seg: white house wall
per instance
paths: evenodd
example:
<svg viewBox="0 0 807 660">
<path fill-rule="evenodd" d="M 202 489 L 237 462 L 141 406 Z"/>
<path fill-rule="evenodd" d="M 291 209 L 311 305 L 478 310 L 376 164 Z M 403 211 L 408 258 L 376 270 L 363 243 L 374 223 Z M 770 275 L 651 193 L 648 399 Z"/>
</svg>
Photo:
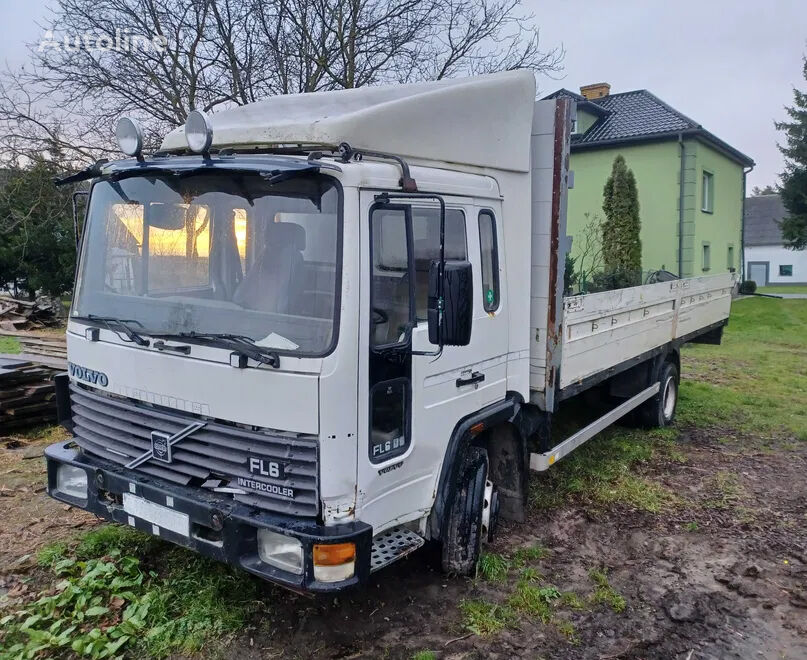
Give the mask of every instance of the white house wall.
<svg viewBox="0 0 807 660">
<path fill-rule="evenodd" d="M 749 263 L 754 262 L 768 263 L 768 284 L 807 284 L 807 250 L 790 250 L 780 246 L 751 246 L 745 248 L 745 277 L 750 277 Z M 779 276 L 779 265 L 793 265 L 793 276 Z M 758 281 L 758 285 L 763 284 Z"/>
</svg>

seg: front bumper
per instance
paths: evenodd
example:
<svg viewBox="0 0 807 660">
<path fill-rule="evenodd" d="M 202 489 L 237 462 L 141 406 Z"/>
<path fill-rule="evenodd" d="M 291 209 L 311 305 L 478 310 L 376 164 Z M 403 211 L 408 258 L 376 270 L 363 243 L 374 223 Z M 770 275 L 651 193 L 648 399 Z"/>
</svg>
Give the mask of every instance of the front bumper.
<svg viewBox="0 0 807 660">
<path fill-rule="evenodd" d="M 48 494 L 55 499 L 89 511 L 106 520 L 129 525 L 215 559 L 232 564 L 269 581 L 297 591 L 316 592 L 334 592 L 365 582 L 369 576 L 372 545 L 372 526 L 357 521 L 327 527 L 312 520 L 275 514 L 237 502 L 225 496 L 198 489 L 164 483 L 97 458 L 84 455 L 70 441 L 52 444 L 45 449 L 48 477 Z M 315 579 L 312 555 L 313 544 L 354 542 L 356 547 L 355 571 L 353 577 L 339 582 L 323 582 Z M 298 539 L 303 546 L 303 573 L 299 575 L 279 569 L 260 560 L 257 545 L 257 530 L 264 528 Z M 186 536 L 131 516 L 122 508 L 123 493 L 130 493 L 154 503 L 188 515 L 190 522 L 190 535 Z M 87 474 L 87 499 L 79 499 L 57 490 L 57 469 L 60 464 L 67 464 L 83 469 Z"/>
</svg>

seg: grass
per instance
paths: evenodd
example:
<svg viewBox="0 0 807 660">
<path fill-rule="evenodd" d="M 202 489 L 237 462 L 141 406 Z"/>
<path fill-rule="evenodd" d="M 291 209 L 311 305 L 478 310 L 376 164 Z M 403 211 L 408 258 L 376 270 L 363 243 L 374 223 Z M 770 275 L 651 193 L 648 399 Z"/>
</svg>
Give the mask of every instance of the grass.
<svg viewBox="0 0 807 660">
<path fill-rule="evenodd" d="M 162 657 L 178 654 L 213 653 L 223 648 L 229 638 L 243 627 L 256 610 L 259 583 L 242 571 L 197 556 L 126 527 L 105 526 L 85 534 L 73 546 L 63 543 L 48 546 L 38 554 L 39 564 L 52 572 L 55 584 L 25 602 L 0 603 L 0 659 L 66 655 L 70 652 L 92 658 L 114 657 L 120 655 Z"/>
<path fill-rule="evenodd" d="M 611 427 L 543 474 L 531 480 L 530 501 L 538 509 L 554 509 L 574 499 L 585 505 L 599 507 L 617 504 L 652 513 L 659 513 L 679 502 L 675 494 L 643 473 L 643 466 L 659 456 L 675 462 L 686 462 L 688 458 L 676 441 L 682 427 L 697 427 L 731 439 L 738 432 L 755 436 L 764 443 L 778 436 L 807 442 L 807 301 L 750 298 L 734 302 L 731 317 L 720 346 L 686 345 L 682 355 L 682 380 L 676 426 L 664 429 L 645 430 Z M 569 434 L 569 419 L 578 423 L 591 413 L 588 402 L 579 402 L 558 415 L 558 439 Z"/>
<path fill-rule="evenodd" d="M 510 562 L 507 558 L 500 554 L 483 552 L 480 557 L 477 566 L 477 576 L 489 581 L 496 582 L 501 582 L 506 579 L 510 566 Z"/>
<path fill-rule="evenodd" d="M 413 653 L 412 660 L 437 660 L 437 656 L 435 652 L 430 650 L 423 650 Z"/>
<path fill-rule="evenodd" d="M 680 423 L 704 428 L 725 427 L 748 433 L 776 436 L 786 435 L 807 441 L 807 321 L 807 301 L 753 298 L 736 301 L 721 346 L 691 345 L 684 349 L 683 380 L 678 415 Z"/>
<path fill-rule="evenodd" d="M 529 562 L 538 561 L 545 558 L 549 555 L 549 550 L 537 544 L 536 546 L 522 547 L 517 550 L 514 555 L 514 561 L 517 566 L 522 566 Z"/>
<path fill-rule="evenodd" d="M 515 617 L 513 611 L 506 606 L 479 599 L 473 600 L 463 600 L 460 604 L 460 609 L 463 615 L 463 622 L 466 629 L 479 636 L 486 636 L 495 634 L 515 623 Z"/>
<path fill-rule="evenodd" d="M 20 346 L 18 340 L 14 337 L 4 336 L 0 336 L 0 353 L 11 354 L 16 354 L 20 353 Z"/>
<path fill-rule="evenodd" d="M 626 606 L 626 601 L 610 584 L 604 569 L 590 569 L 589 576 L 595 584 L 595 590 L 591 597 L 591 601 L 596 604 L 604 604 L 611 608 L 614 612 L 619 613 L 623 612 Z"/>
<path fill-rule="evenodd" d="M 530 615 L 545 624 L 552 620 L 554 611 L 553 605 L 561 596 L 560 590 L 551 585 L 539 586 L 530 581 L 520 580 L 517 585 L 515 591 L 508 600 L 508 604 L 513 610 Z"/>
<path fill-rule="evenodd" d="M 734 474 L 724 470 L 719 471 L 711 478 L 709 486 L 714 496 L 706 500 L 704 504 L 710 508 L 724 510 L 735 507 L 745 494 L 738 477 Z"/>
<path fill-rule="evenodd" d="M 807 294 L 807 285 L 770 285 L 763 287 L 759 287 L 756 292 L 767 294 L 792 293 Z"/>
<path fill-rule="evenodd" d="M 460 607 L 463 617 L 463 625 L 469 632 L 482 636 L 494 635 L 505 628 L 517 626 L 520 620 L 526 618 L 538 620 L 545 625 L 553 625 L 572 644 L 580 643 L 572 621 L 557 617 L 557 612 L 562 609 L 582 611 L 588 608 L 587 601 L 573 592 L 562 592 L 555 586 L 545 582 L 542 574 L 531 563 L 546 558 L 549 554 L 548 550 L 541 546 L 520 547 L 510 556 L 492 553 L 483 553 L 478 566 L 477 577 L 513 588 L 500 603 L 479 599 L 461 601 Z M 513 584 L 512 578 L 513 574 L 517 576 Z"/>
<path fill-rule="evenodd" d="M 533 505 L 540 509 L 553 509 L 567 502 L 572 498 L 576 498 L 593 505 L 625 504 L 637 509 L 656 513 L 675 500 L 674 495 L 663 487 L 635 474 L 632 470 L 648 461 L 660 451 L 671 450 L 677 434 L 673 429 L 658 429 L 651 431 L 622 429 L 617 426 L 605 431 L 595 440 L 585 445 L 570 455 L 557 465 L 537 478 L 532 479 L 530 498 Z"/>
<path fill-rule="evenodd" d="M 573 623 L 557 614 L 563 609 L 579 612 L 590 608 L 591 604 L 599 602 L 617 602 L 620 597 L 607 583 L 607 577 L 586 600 L 572 591 L 563 592 L 553 585 L 545 582 L 542 574 L 530 563 L 542 560 L 549 555 L 549 551 L 541 546 L 520 547 L 510 556 L 485 552 L 480 559 L 477 576 L 512 588 L 499 603 L 481 599 L 465 600 L 460 603 L 464 626 L 469 632 L 482 636 L 494 635 L 506 628 L 516 627 L 525 618 L 536 620 L 545 625 L 553 626 L 573 645 L 579 644 L 580 640 Z M 517 576 L 514 583 L 512 579 L 513 575 Z"/>
<path fill-rule="evenodd" d="M 580 644 L 580 639 L 574 625 L 571 621 L 564 619 L 555 619 L 554 624 L 560 633 L 564 635 L 571 644 L 576 645 Z"/>
</svg>

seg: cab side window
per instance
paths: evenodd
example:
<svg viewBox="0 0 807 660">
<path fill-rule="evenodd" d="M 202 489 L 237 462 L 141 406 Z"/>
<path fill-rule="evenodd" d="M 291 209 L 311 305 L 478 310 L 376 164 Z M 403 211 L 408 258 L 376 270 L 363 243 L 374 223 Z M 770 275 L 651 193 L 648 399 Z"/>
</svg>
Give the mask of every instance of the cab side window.
<svg viewBox="0 0 807 660">
<path fill-rule="evenodd" d="M 429 270 L 431 261 L 440 259 L 440 214 L 438 208 L 421 208 L 413 207 L 412 214 L 415 278 L 415 295 L 416 317 L 419 322 L 427 319 L 427 305 Z M 467 260 L 465 217 L 462 211 L 455 209 L 447 209 L 445 221 L 445 259 L 450 260 Z"/>
<path fill-rule="evenodd" d="M 496 221 L 492 211 L 488 210 L 481 210 L 478 218 L 481 258 L 482 291 L 484 308 L 488 312 L 493 312 L 498 309 L 500 296 L 499 279 L 498 246 L 496 227 Z"/>
<path fill-rule="evenodd" d="M 398 207 L 384 207 L 373 209 L 371 219 L 372 277 L 371 286 L 371 346 L 381 346 L 399 344 L 406 341 L 411 325 L 411 315 L 412 309 L 410 293 L 409 245 L 407 214 L 405 209 Z"/>
</svg>

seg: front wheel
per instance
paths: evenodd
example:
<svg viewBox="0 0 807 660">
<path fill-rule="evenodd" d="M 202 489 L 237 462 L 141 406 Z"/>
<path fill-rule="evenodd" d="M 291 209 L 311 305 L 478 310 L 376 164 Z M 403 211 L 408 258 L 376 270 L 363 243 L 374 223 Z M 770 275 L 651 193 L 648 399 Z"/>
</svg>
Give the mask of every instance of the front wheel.
<svg viewBox="0 0 807 660">
<path fill-rule="evenodd" d="M 658 394 L 643 405 L 639 411 L 642 424 L 648 427 L 664 427 L 670 425 L 674 420 L 678 399 L 680 378 L 677 366 L 670 362 L 666 362 L 662 367 L 659 380 L 660 386 Z"/>
<path fill-rule="evenodd" d="M 471 446 L 466 452 L 460 467 L 453 499 L 449 510 L 442 541 L 442 568 L 448 574 L 473 575 L 480 554 L 481 544 L 489 531 L 486 527 L 491 526 L 489 508 L 486 508 L 486 492 L 493 492 L 488 487 L 488 456 L 484 448 Z M 494 525 L 498 506 L 494 505 Z"/>
</svg>

